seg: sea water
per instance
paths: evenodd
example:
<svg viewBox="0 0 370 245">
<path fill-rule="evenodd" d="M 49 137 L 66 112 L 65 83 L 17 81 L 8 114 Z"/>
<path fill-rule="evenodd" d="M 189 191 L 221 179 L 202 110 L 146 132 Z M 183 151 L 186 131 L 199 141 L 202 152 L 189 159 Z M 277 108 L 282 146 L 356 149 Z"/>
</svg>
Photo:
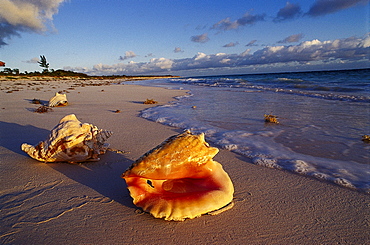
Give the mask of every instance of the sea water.
<svg viewBox="0 0 370 245">
<path fill-rule="evenodd" d="M 270 168 L 289 170 L 297 173 L 332 182 L 342 186 L 370 193 L 370 143 L 362 142 L 362 136 L 370 133 L 370 69 L 363 70 L 331 71 L 270 74 L 240 75 L 176 78 L 143 82 L 142 84 L 160 86 L 175 89 L 184 89 L 189 91 L 186 96 L 181 97 L 171 104 L 147 109 L 141 112 L 142 117 L 164 124 L 190 130 L 196 133 L 205 133 L 207 141 L 216 146 L 246 156 L 252 163 Z M 278 117 L 279 124 L 264 122 L 264 114 L 271 114 Z"/>
</svg>

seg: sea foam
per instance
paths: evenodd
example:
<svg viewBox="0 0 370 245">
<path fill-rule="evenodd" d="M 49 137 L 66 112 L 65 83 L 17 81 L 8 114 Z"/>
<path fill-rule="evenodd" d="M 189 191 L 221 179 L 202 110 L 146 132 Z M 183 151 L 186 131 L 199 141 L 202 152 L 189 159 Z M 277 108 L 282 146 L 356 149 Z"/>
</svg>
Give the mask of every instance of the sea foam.
<svg viewBox="0 0 370 245">
<path fill-rule="evenodd" d="M 355 137 L 368 127 L 366 119 L 366 102 L 351 101 L 335 102 L 336 100 L 318 97 L 303 97 L 299 95 L 300 90 L 289 93 L 276 92 L 269 89 L 253 89 L 245 93 L 245 86 L 248 82 L 241 83 L 242 88 L 222 87 L 221 83 L 235 83 L 235 79 L 222 78 L 202 79 L 191 78 L 181 82 L 182 79 L 158 81 L 159 86 L 178 88 L 181 83 L 182 88 L 190 91 L 187 95 L 179 98 L 174 102 L 168 105 L 153 107 L 142 111 L 141 117 L 164 124 L 184 129 L 189 129 L 196 133 L 205 133 L 207 140 L 219 147 L 246 156 L 254 164 L 270 168 L 281 169 L 323 180 L 329 181 L 341 186 L 370 193 L 370 158 L 369 153 L 370 147 Z M 269 113 L 270 110 L 282 116 L 280 124 L 274 125 L 263 123 L 263 113 Z M 293 80 L 279 79 L 288 82 L 301 83 L 300 79 Z"/>
</svg>

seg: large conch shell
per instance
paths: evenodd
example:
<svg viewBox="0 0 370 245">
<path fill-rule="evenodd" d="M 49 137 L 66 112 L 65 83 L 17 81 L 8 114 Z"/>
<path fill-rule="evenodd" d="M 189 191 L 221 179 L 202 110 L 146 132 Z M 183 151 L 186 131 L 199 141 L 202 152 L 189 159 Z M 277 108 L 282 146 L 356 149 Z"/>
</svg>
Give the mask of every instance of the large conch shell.
<svg viewBox="0 0 370 245">
<path fill-rule="evenodd" d="M 21 145 L 21 149 L 34 159 L 45 162 L 72 162 L 97 161 L 101 159 L 97 158 L 99 154 L 104 154 L 110 144 L 104 143 L 112 134 L 113 132 L 99 129 L 91 124 L 85 123 L 81 123 L 74 114 L 70 114 L 61 119 L 58 125 L 53 128 L 47 140 L 40 142 L 38 145 L 34 146 L 25 143 Z"/>
<path fill-rule="evenodd" d="M 191 219 L 224 207 L 232 202 L 234 189 L 232 182 L 227 173 L 223 170 L 222 165 L 212 159 L 219 151 L 217 148 L 211 147 L 205 142 L 203 133 L 198 135 L 193 135 L 189 130 L 181 134 L 173 136 L 168 139 L 160 145 L 145 154 L 131 165 L 122 175 L 126 182 L 132 198 L 135 205 L 150 213 L 157 218 L 163 218 L 167 220 L 183 221 L 187 218 Z"/>
<path fill-rule="evenodd" d="M 48 106 L 50 107 L 65 106 L 69 103 L 68 102 L 67 99 L 66 94 L 64 94 L 56 92 L 55 96 L 50 99 L 49 102 Z"/>
</svg>

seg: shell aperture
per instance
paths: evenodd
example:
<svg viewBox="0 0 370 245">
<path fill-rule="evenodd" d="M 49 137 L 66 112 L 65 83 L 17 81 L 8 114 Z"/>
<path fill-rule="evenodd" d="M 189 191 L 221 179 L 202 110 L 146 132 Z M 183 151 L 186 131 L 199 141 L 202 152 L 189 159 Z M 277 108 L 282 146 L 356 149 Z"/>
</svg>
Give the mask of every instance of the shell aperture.
<svg viewBox="0 0 370 245">
<path fill-rule="evenodd" d="M 212 159 L 219 152 L 218 148 L 210 147 L 204 139 L 204 134 L 194 135 L 189 131 L 184 132 L 184 133 L 171 137 L 152 150 L 145 154 L 132 164 L 132 166 L 121 175 L 126 181 L 131 196 L 135 205 L 150 213 L 157 218 L 163 218 L 167 220 L 183 221 L 187 218 L 191 219 L 221 208 L 232 202 L 234 189 L 232 182 L 228 175 L 223 169 L 222 165 Z"/>
</svg>

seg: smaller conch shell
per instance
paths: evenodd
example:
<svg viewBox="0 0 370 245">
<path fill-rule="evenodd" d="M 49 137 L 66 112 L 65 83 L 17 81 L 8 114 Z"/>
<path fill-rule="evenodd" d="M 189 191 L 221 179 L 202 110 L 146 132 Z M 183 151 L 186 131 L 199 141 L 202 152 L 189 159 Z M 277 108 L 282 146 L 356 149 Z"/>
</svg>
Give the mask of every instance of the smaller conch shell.
<svg viewBox="0 0 370 245">
<path fill-rule="evenodd" d="M 65 106 L 69 103 L 68 102 L 67 99 L 66 94 L 64 94 L 56 92 L 55 96 L 50 99 L 49 102 L 48 106 L 50 107 Z"/>
<path fill-rule="evenodd" d="M 210 147 L 204 139 L 204 134 L 194 135 L 189 130 L 184 133 L 171 137 L 160 145 L 145 154 L 131 165 L 122 175 L 126 182 L 132 198 L 135 205 L 150 213 L 157 218 L 163 218 L 167 220 L 182 221 L 188 218 L 191 219 L 216 210 L 223 208 L 232 202 L 234 189 L 232 182 L 227 173 L 223 170 L 222 165 L 212 159 L 219 152 L 218 148 Z"/>
<path fill-rule="evenodd" d="M 81 123 L 74 114 L 70 114 L 61 119 L 58 125 L 52 129 L 48 139 L 39 143 L 38 145 L 34 146 L 25 143 L 21 145 L 21 149 L 34 159 L 45 162 L 70 162 L 99 161 L 98 155 L 105 153 L 109 145 L 110 144 L 104 143 L 113 133 L 110 131 L 99 129 L 91 124 L 85 123 Z"/>
</svg>

